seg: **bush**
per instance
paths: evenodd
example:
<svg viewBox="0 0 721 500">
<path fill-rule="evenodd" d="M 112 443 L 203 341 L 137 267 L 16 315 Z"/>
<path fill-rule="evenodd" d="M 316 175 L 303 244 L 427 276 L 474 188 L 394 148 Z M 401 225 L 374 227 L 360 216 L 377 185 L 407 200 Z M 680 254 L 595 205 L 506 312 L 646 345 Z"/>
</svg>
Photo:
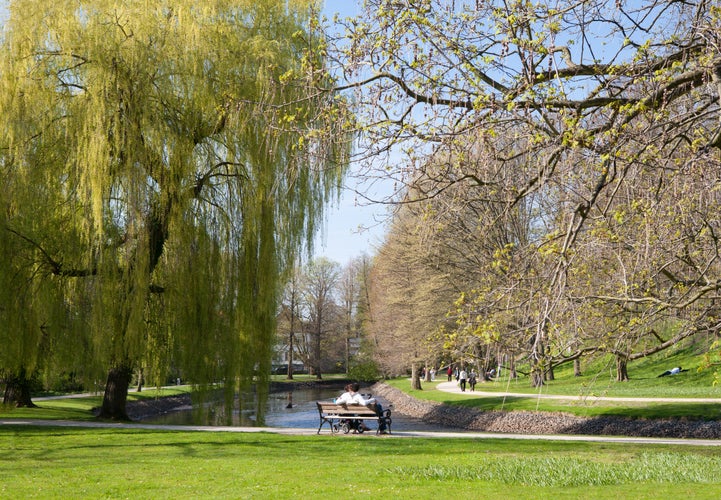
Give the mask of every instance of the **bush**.
<svg viewBox="0 0 721 500">
<path fill-rule="evenodd" d="M 52 393 L 60 393 L 64 394 L 69 393 L 78 393 L 86 391 L 85 386 L 81 378 L 77 377 L 75 373 L 71 372 L 71 373 L 64 372 L 50 381 L 49 381 L 47 389 Z M 42 390 L 42 388 L 34 388 L 38 391 Z"/>
<path fill-rule="evenodd" d="M 359 361 L 351 362 L 349 367 L 348 375 L 352 380 L 367 381 L 375 381 L 381 379 L 381 373 L 376 363 L 371 360 L 363 360 Z"/>
</svg>

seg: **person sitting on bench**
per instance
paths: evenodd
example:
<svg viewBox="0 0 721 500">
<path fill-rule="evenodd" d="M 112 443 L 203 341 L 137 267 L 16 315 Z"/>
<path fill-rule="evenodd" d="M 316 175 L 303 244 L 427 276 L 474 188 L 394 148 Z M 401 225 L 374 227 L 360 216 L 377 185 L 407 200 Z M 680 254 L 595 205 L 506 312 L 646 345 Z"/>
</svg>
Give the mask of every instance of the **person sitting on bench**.
<svg viewBox="0 0 721 500">
<path fill-rule="evenodd" d="M 365 399 L 359 392 L 360 388 L 360 384 L 356 383 L 352 383 L 346 386 L 347 392 L 343 393 L 335 402 L 340 405 L 349 405 L 356 404 L 365 406 L 374 410 L 379 418 L 379 430 L 381 433 L 385 432 L 386 428 L 385 420 L 383 417 L 383 410 L 382 405 L 373 398 Z"/>
<path fill-rule="evenodd" d="M 673 375 L 677 374 L 681 372 L 684 372 L 689 371 L 680 367 L 674 367 L 673 369 L 667 370 L 658 376 L 659 377 Z"/>
</svg>

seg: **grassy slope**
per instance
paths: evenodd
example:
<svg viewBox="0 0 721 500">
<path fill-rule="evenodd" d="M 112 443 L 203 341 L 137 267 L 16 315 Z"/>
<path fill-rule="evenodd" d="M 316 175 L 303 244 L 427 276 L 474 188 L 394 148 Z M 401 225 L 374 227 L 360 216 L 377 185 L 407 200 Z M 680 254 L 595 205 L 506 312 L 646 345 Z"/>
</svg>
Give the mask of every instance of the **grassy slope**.
<svg viewBox="0 0 721 500">
<path fill-rule="evenodd" d="M 629 382 L 615 382 L 615 366 L 611 358 L 599 359 L 583 367 L 583 376 L 574 378 L 571 365 L 556 369 L 554 381 L 548 381 L 542 388 L 531 388 L 528 377 L 522 376 L 512 380 L 502 374 L 501 378 L 495 381 L 477 384 L 476 391 L 499 393 L 498 396 L 472 397 L 468 394 L 450 394 L 436 390 L 437 383 L 425 383 L 422 391 L 412 391 L 407 379 L 391 380 L 390 384 L 418 398 L 488 410 L 505 410 L 562 411 L 584 416 L 611 415 L 653 418 L 678 417 L 721 420 L 721 405 L 714 403 L 659 402 L 619 402 L 599 401 L 595 397 L 648 398 L 721 398 L 721 386 L 715 386 L 713 369 L 699 370 L 703 360 L 703 352 L 690 344 L 629 364 Z M 689 370 L 678 375 L 659 378 L 658 374 L 675 366 L 681 366 Z M 574 399 L 564 401 L 541 399 L 538 395 L 575 395 Z M 523 393 L 525 397 L 505 396 L 501 393 Z M 445 377 L 440 377 L 437 382 L 445 381 Z"/>
</svg>

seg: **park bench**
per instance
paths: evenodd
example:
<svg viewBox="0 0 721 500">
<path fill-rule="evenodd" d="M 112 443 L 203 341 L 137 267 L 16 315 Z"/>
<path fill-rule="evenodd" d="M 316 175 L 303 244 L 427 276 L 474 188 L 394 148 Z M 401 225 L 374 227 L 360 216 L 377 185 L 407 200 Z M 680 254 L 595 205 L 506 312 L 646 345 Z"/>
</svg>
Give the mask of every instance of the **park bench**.
<svg viewBox="0 0 721 500">
<path fill-rule="evenodd" d="M 379 425 L 381 419 L 385 421 L 387 433 L 391 433 L 391 411 L 387 409 L 383 411 L 383 416 L 379 417 L 374 410 L 362 405 L 341 405 L 331 402 L 319 402 L 317 404 L 320 421 L 317 434 L 319 434 L 324 424 L 328 424 L 332 433 L 342 432 L 346 434 L 352 430 L 362 433 L 364 429 L 362 425 L 357 425 L 367 420 L 377 421 Z M 376 434 L 380 433 L 380 425 L 377 426 Z"/>
</svg>

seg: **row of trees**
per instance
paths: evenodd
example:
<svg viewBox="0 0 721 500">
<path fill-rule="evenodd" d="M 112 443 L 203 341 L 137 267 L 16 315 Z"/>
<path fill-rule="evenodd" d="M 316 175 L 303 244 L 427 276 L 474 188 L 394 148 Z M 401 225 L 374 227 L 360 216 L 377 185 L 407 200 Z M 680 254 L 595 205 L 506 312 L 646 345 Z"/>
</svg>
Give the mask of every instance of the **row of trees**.
<svg viewBox="0 0 721 500">
<path fill-rule="evenodd" d="M 321 380 L 323 373 L 340 371 L 366 377 L 374 374 L 368 337 L 365 333 L 370 319 L 370 306 L 368 298 L 370 259 L 366 254 L 349 261 L 342 269 L 339 264 L 324 258 L 318 258 L 297 269 L 286 286 L 282 299 L 278 325 L 278 345 L 283 346 L 289 354 L 287 378 L 293 379 L 293 360 L 297 359 L 310 369 L 311 373 Z"/>
<path fill-rule="evenodd" d="M 716 1 L 562 1 L 551 4 L 516 1 L 367 0 L 365 16 L 347 22 L 349 41 L 335 56 L 345 64 L 348 87 L 357 89 L 358 114 L 368 139 L 366 178 L 390 177 L 396 182 L 398 211 L 375 264 L 381 306 L 374 305 L 375 315 L 397 318 L 380 322 L 394 333 L 388 341 L 416 360 L 428 359 L 418 342 L 425 339 L 432 352 L 444 347 L 466 360 L 506 359 L 527 361 L 534 385 L 553 375 L 553 366 L 602 352 L 616 358 L 618 380 L 627 379 L 627 362 L 669 347 L 699 332 L 715 339 L 721 329 L 720 195 L 721 135 L 721 12 Z M 378 170 L 378 155 L 385 155 L 384 170 Z"/>
</svg>

